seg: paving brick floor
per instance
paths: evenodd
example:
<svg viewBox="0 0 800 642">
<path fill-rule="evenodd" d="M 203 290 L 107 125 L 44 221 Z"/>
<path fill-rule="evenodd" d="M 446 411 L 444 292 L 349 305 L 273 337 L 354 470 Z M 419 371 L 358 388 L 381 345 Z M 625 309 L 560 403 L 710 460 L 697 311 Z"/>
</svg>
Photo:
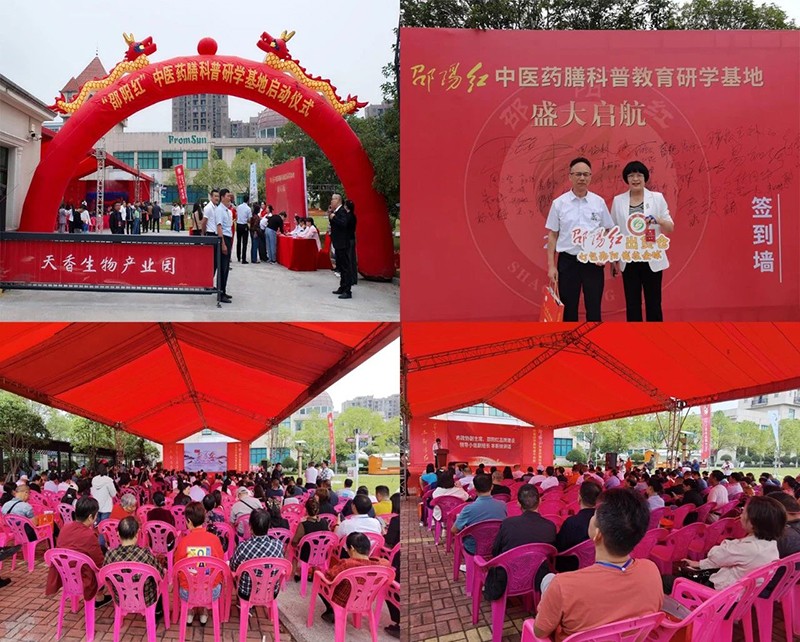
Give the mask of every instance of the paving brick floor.
<svg viewBox="0 0 800 642">
<path fill-rule="evenodd" d="M 47 569 L 43 560 L 44 545 L 39 545 L 34 571 L 29 574 L 26 564 L 19 558 L 15 571 L 11 572 L 10 560 L 3 562 L 0 576 L 12 578 L 12 584 L 0 590 L 0 641 L 51 642 L 56 640 L 56 625 L 60 595 L 44 596 L 44 588 Z M 79 642 L 85 640 L 85 617 L 82 606 L 74 615 L 67 607 L 64 621 L 61 642 Z M 251 609 L 247 642 L 272 642 L 272 625 L 260 607 L 255 618 Z M 96 611 L 95 642 L 111 642 L 113 638 L 113 605 L 108 605 Z M 124 619 L 120 640 L 127 642 L 147 640 L 144 617 L 131 615 Z M 222 624 L 222 642 L 239 642 L 239 620 L 237 603 L 234 598 L 230 621 Z M 213 628 L 211 622 L 203 629 L 196 619 L 191 629 L 187 629 L 186 640 L 194 642 L 213 642 Z M 157 641 L 170 641 L 179 640 L 178 626 L 172 621 L 169 631 L 165 630 L 162 620 L 157 629 Z M 282 624 L 281 642 L 296 642 Z M 330 626 L 332 639 L 333 626 L 321 622 L 325 627 Z"/>
<path fill-rule="evenodd" d="M 402 503 L 401 512 L 402 546 L 401 569 L 403 591 L 401 617 L 403 631 L 401 639 L 407 642 L 486 642 L 492 639 L 490 604 L 482 599 L 478 624 L 473 626 L 471 617 L 472 599 L 465 596 L 463 573 L 457 583 L 452 581 L 452 555 L 445 552 L 444 540 L 436 547 L 433 534 L 419 524 L 416 498 L 410 498 Z M 511 598 L 508 603 L 506 618 L 503 629 L 503 642 L 519 642 L 524 619 L 532 617 L 517 598 Z M 778 608 L 773 629 L 773 641 L 785 640 L 785 628 Z M 745 642 L 741 626 L 735 626 L 734 642 Z"/>
</svg>

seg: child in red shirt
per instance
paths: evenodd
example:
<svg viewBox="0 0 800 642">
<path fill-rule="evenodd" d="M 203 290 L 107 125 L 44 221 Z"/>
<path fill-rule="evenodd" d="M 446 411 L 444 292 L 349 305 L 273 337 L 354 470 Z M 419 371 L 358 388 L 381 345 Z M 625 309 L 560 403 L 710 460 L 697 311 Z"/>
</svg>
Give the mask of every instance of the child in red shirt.
<svg viewBox="0 0 800 642">
<path fill-rule="evenodd" d="M 176 548 L 174 561 L 177 562 L 188 557 L 211 557 L 223 560 L 224 555 L 221 543 L 217 536 L 209 532 L 204 528 L 206 516 L 206 510 L 200 502 L 192 502 L 187 504 L 184 513 L 189 531 L 185 537 L 181 538 Z M 182 575 L 179 579 L 179 592 L 182 600 L 188 601 L 188 584 Z M 201 626 L 206 626 L 208 617 L 206 608 L 201 608 L 199 616 Z M 214 588 L 212 595 L 214 600 L 218 599 L 221 593 L 222 585 L 221 581 Z M 187 624 L 191 625 L 195 614 L 190 610 L 187 619 Z"/>
</svg>

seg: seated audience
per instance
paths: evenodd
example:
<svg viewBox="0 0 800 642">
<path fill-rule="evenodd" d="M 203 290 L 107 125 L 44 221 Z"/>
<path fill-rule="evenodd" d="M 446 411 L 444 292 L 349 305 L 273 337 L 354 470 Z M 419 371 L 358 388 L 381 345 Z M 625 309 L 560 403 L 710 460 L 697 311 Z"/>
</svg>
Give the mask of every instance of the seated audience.
<svg viewBox="0 0 800 642">
<path fill-rule="evenodd" d="M 392 507 L 390 497 L 390 492 L 388 487 L 384 485 L 377 485 L 375 491 L 377 501 L 373 506 L 374 511 L 376 516 L 380 516 L 386 514 L 392 513 Z"/>
<path fill-rule="evenodd" d="M 503 483 L 504 479 L 502 473 L 498 471 L 492 472 L 492 484 L 491 495 L 495 495 L 502 494 L 506 495 L 510 498 L 511 492 L 509 487 Z"/>
<path fill-rule="evenodd" d="M 664 499 L 660 496 L 663 492 L 663 485 L 659 478 L 654 476 L 649 479 L 647 483 L 647 488 L 645 492 L 647 497 L 647 502 L 650 510 L 653 511 L 665 507 Z"/>
<path fill-rule="evenodd" d="M 176 527 L 174 516 L 169 510 L 165 508 L 165 495 L 161 492 L 155 492 L 153 496 L 153 502 L 155 507 L 147 512 L 147 521 L 161 521 Z"/>
<path fill-rule="evenodd" d="M 477 495 L 475 501 L 464 507 L 458 515 L 451 531 L 454 535 L 465 528 L 474 524 L 489 520 L 502 520 L 506 518 L 507 510 L 505 503 L 492 498 L 491 494 L 492 486 L 492 479 L 487 475 L 476 475 L 473 482 Z M 472 554 L 475 550 L 475 543 L 473 537 L 465 537 L 463 544 L 466 551 Z"/>
<path fill-rule="evenodd" d="M 447 496 L 451 496 L 465 501 L 469 499 L 469 495 L 460 485 L 456 484 L 452 475 L 449 471 L 444 471 L 439 474 L 436 488 L 433 492 L 431 499 L 435 499 L 439 497 Z M 433 506 L 433 518 L 438 521 L 444 519 L 441 510 L 438 506 Z"/>
<path fill-rule="evenodd" d="M 356 532 L 362 533 L 367 532 L 382 534 L 383 530 L 383 526 L 381 522 L 374 517 L 370 517 L 369 513 L 372 509 L 372 504 L 368 496 L 364 494 L 357 494 L 352 501 L 356 516 L 342 521 L 336 528 L 336 536 L 341 537 Z"/>
<path fill-rule="evenodd" d="M 130 493 L 120 494 L 119 503 L 114 505 L 111 512 L 110 519 L 122 520 L 129 516 L 135 518 L 137 506 L 136 496 Z"/>
<path fill-rule="evenodd" d="M 248 515 L 254 510 L 261 508 L 260 503 L 253 498 L 246 487 L 240 487 L 237 492 L 237 500 L 231 508 L 231 513 L 230 520 L 234 525 L 240 517 Z M 244 534 L 244 525 L 240 524 L 237 530 L 240 536 Z"/>
<path fill-rule="evenodd" d="M 231 571 L 235 572 L 242 563 L 252 559 L 265 558 L 281 558 L 285 556 L 283 543 L 279 540 L 269 536 L 268 532 L 271 527 L 271 519 L 268 511 L 264 509 L 258 509 L 250 512 L 249 524 L 252 535 L 250 538 L 239 543 L 230 562 Z M 238 594 L 241 599 L 249 600 L 252 586 L 252 582 L 249 572 L 241 576 L 238 587 Z M 275 589 L 277 594 L 279 590 L 279 584 Z"/>
<path fill-rule="evenodd" d="M 596 504 L 602 490 L 597 484 L 589 483 L 580 485 L 579 496 L 580 511 L 566 519 L 557 533 L 555 545 L 559 552 L 563 552 L 589 539 L 588 529 L 591 519 L 595 512 Z M 556 568 L 558 572 L 575 571 L 578 567 L 578 561 L 575 557 L 556 558 Z"/>
<path fill-rule="evenodd" d="M 784 508 L 787 514 L 787 519 L 785 528 L 778 541 L 778 549 L 780 558 L 784 558 L 800 551 L 800 502 L 791 495 L 784 493 L 774 493 L 769 496 L 778 501 Z"/>
</svg>

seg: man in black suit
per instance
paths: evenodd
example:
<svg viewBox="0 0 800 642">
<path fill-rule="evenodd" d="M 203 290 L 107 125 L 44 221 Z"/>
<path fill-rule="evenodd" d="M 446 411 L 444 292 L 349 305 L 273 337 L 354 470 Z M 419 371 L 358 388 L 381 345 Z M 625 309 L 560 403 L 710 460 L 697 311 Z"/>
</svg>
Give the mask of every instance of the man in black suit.
<svg viewBox="0 0 800 642">
<path fill-rule="evenodd" d="M 341 194 L 333 194 L 331 200 L 331 211 L 329 215 L 331 239 L 332 245 L 335 251 L 336 267 L 340 274 L 340 284 L 338 289 L 333 291 L 341 299 L 352 299 L 351 289 L 352 283 L 348 248 L 351 223 L 350 213 L 343 207 Z"/>
<path fill-rule="evenodd" d="M 117 200 L 113 205 L 113 207 L 109 219 L 109 225 L 112 234 L 124 234 L 124 223 L 121 212 L 121 203 Z"/>
<path fill-rule="evenodd" d="M 349 270 L 351 277 L 351 285 L 356 285 L 358 281 L 357 256 L 356 253 L 356 238 L 357 218 L 355 212 L 355 207 L 352 200 L 345 200 L 344 205 L 350 216 L 350 222 L 348 232 L 348 258 Z"/>
<path fill-rule="evenodd" d="M 563 552 L 589 539 L 588 530 L 588 525 L 595 511 L 597 500 L 602 491 L 600 485 L 592 481 L 584 480 L 581 485 L 579 493 L 580 497 L 580 510 L 574 515 L 566 519 L 559 530 L 555 544 L 558 551 Z M 577 558 L 571 556 L 564 558 L 556 558 L 556 568 L 558 572 L 562 572 L 578 570 L 578 562 Z"/>
</svg>

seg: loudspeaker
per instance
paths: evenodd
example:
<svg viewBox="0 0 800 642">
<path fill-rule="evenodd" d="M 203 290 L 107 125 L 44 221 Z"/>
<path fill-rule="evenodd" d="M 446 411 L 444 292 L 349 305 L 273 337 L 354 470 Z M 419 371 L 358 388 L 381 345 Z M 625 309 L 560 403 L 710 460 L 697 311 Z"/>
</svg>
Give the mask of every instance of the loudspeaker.
<svg viewBox="0 0 800 642">
<path fill-rule="evenodd" d="M 613 452 L 605 453 L 605 464 L 607 468 L 612 468 L 616 467 L 618 458 L 618 454 Z"/>
</svg>

